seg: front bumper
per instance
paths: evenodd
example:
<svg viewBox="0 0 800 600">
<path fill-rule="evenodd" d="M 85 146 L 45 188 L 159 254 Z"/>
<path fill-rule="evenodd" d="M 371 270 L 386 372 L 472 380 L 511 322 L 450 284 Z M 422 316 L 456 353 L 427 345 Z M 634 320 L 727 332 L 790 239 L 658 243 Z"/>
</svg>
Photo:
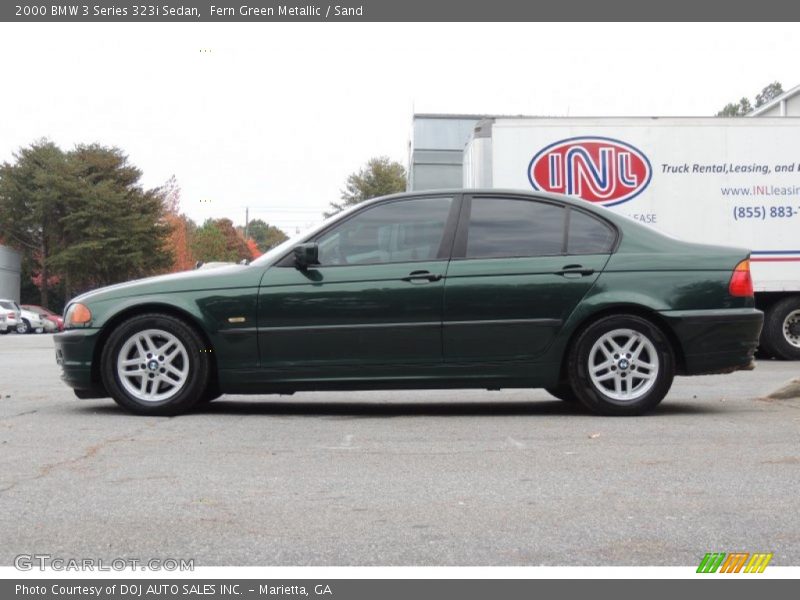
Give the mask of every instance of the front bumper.
<svg viewBox="0 0 800 600">
<path fill-rule="evenodd" d="M 679 374 L 684 375 L 695 375 L 726 372 L 752 368 L 754 354 L 758 346 L 764 316 L 762 312 L 753 308 L 682 311 L 664 311 L 660 313 L 675 334 L 683 350 L 684 364 Z"/>
<path fill-rule="evenodd" d="M 99 375 L 99 365 L 94 366 L 94 355 L 99 335 L 99 329 L 70 329 L 53 336 L 56 355 L 56 362 L 60 365 L 62 370 L 61 377 L 64 382 L 75 390 L 78 397 L 103 397 L 108 396 L 102 385 Z"/>
</svg>

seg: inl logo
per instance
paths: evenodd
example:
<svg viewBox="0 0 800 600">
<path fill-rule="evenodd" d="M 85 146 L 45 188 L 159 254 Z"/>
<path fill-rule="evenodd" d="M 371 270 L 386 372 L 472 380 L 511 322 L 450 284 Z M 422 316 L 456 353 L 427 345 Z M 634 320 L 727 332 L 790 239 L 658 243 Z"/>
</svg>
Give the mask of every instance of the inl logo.
<svg viewBox="0 0 800 600">
<path fill-rule="evenodd" d="M 607 206 L 611 206 L 630 200 L 643 191 L 650 183 L 652 172 L 650 162 L 644 154 L 632 145 L 611 138 L 587 136 L 566 139 L 553 143 L 539 151 L 531 160 L 528 170 L 528 176 L 533 189 L 576 196 L 585 200 Z"/>
<path fill-rule="evenodd" d="M 707 553 L 701 561 L 697 569 L 696 573 L 737 573 L 741 572 L 748 573 L 763 573 L 773 556 L 773 553 L 756 553 L 752 554 L 746 553 Z"/>
</svg>

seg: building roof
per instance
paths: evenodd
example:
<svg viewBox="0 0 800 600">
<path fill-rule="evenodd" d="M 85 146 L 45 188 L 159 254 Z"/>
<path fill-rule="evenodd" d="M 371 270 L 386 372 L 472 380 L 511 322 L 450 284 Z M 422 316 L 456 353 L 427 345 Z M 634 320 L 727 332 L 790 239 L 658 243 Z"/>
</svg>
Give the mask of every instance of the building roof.
<svg viewBox="0 0 800 600">
<path fill-rule="evenodd" d="M 776 97 L 770 101 L 752 111 L 748 116 L 757 116 L 764 112 L 765 112 L 794 96 L 800 94 L 800 84 Z"/>
<path fill-rule="evenodd" d="M 537 118 L 537 115 L 514 115 L 492 114 L 471 114 L 443 113 L 439 114 L 435 113 L 413 113 L 413 119 L 444 119 L 467 120 L 481 120 L 495 118 Z"/>
</svg>

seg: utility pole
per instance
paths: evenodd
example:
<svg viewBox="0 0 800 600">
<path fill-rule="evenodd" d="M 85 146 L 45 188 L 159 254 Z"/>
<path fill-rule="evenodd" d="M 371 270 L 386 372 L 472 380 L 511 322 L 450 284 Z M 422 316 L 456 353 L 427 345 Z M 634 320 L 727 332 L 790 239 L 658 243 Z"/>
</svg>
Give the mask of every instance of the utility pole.
<svg viewBox="0 0 800 600">
<path fill-rule="evenodd" d="M 246 207 L 246 216 L 245 221 L 244 236 L 245 240 L 249 239 L 249 207 Z"/>
</svg>

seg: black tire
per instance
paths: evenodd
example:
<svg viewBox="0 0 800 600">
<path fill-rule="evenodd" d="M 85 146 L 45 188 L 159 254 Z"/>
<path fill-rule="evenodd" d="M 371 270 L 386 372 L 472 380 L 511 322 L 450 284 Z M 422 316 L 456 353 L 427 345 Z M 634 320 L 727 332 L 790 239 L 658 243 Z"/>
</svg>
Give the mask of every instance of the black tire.
<svg viewBox="0 0 800 600">
<path fill-rule="evenodd" d="M 217 399 L 223 395 L 216 383 L 211 382 L 207 387 L 204 393 L 200 398 L 197 403 L 198 405 L 205 404 L 209 403 Z"/>
<path fill-rule="evenodd" d="M 6 329 L 1 331 L 0 330 L 0 335 L 5 335 L 10 333 L 11 331 L 10 329 Z"/>
<path fill-rule="evenodd" d="M 128 411 L 141 415 L 169 416 L 187 412 L 205 395 L 208 386 L 211 365 L 207 346 L 197 332 L 183 321 L 172 316 L 159 313 L 150 313 L 132 317 L 117 326 L 112 332 L 103 348 L 101 359 L 101 374 L 104 386 L 115 401 Z M 169 379 L 164 369 L 159 369 L 158 359 L 164 360 L 163 356 L 156 356 L 167 344 L 155 348 L 155 354 L 148 353 L 145 357 L 139 358 L 137 349 L 132 346 L 138 336 L 151 336 L 154 346 L 161 340 L 177 340 L 179 344 L 171 346 L 170 350 L 182 345 L 183 352 L 175 351 L 177 369 L 184 372 L 183 382 L 179 384 Z M 131 350 L 137 354 L 130 361 L 142 360 L 142 376 L 137 376 L 135 365 L 124 381 L 117 366 L 122 350 L 127 354 Z M 135 395 L 131 388 L 144 380 L 145 374 L 153 379 L 152 383 L 143 382 L 144 391 L 136 391 L 146 396 L 149 391 L 166 397 L 159 399 L 143 399 Z M 173 353 L 164 351 L 166 356 Z M 147 350 L 154 349 L 137 346 Z"/>
<path fill-rule="evenodd" d="M 547 392 L 556 398 L 565 402 L 575 403 L 580 401 L 568 383 L 562 382 L 555 387 L 549 388 L 545 388 Z"/>
<path fill-rule="evenodd" d="M 17 326 L 17 333 L 22 334 L 27 334 L 31 332 L 31 327 L 29 321 L 23 318 Z"/>
<path fill-rule="evenodd" d="M 675 372 L 673 351 L 667 338 L 659 328 L 647 320 L 633 315 L 615 315 L 602 318 L 590 324 L 583 330 L 570 348 L 567 374 L 570 386 L 581 403 L 594 413 L 613 416 L 631 416 L 644 414 L 658 405 L 670 389 Z M 626 340 L 633 344 L 630 348 L 631 352 L 620 354 L 612 349 L 614 344 L 624 349 Z M 604 381 L 594 382 L 590 373 L 590 365 L 594 365 L 595 375 Z M 610 389 L 619 381 L 620 389 Z M 656 365 L 652 370 L 647 369 L 646 364 Z M 610 367 L 600 370 L 603 364 L 609 363 Z M 601 349 L 601 340 L 605 340 L 605 346 Z M 630 398 L 618 397 L 627 394 Z M 645 380 L 647 373 L 652 375 Z"/>
<path fill-rule="evenodd" d="M 785 360 L 800 360 L 800 345 L 795 345 L 800 343 L 800 297 L 789 297 L 775 303 L 766 310 L 764 324 L 760 340 L 761 347 L 771 356 Z"/>
<path fill-rule="evenodd" d="M 755 358 L 761 360 L 769 360 L 775 357 L 763 347 L 763 341 L 759 341 L 759 346 L 754 354 Z"/>
</svg>

